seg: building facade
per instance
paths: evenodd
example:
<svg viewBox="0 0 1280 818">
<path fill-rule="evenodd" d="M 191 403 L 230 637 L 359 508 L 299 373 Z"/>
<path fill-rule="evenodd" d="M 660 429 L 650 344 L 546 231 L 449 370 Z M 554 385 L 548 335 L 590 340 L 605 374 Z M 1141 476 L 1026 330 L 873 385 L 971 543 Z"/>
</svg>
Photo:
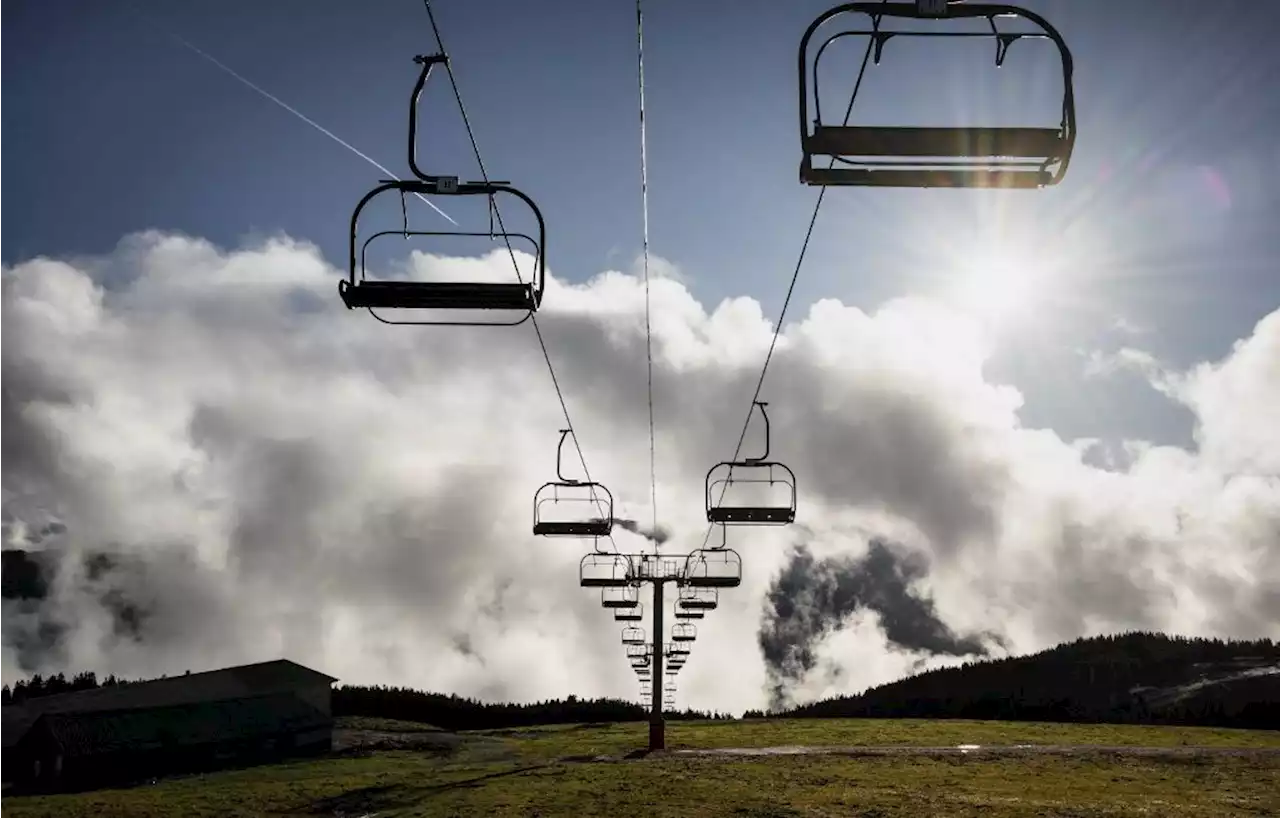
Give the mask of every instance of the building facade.
<svg viewBox="0 0 1280 818">
<path fill-rule="evenodd" d="M 170 773 L 256 763 L 296 755 L 328 752 L 332 745 L 331 677 L 287 660 L 276 661 L 31 699 L 4 709 L 4 778 L 30 790 L 76 789 L 137 780 Z"/>
</svg>

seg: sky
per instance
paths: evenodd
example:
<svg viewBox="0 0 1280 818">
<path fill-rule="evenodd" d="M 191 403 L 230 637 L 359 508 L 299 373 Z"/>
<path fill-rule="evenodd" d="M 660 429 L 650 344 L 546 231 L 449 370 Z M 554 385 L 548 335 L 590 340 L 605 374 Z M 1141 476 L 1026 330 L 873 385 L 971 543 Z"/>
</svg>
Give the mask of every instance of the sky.
<svg viewBox="0 0 1280 818">
<path fill-rule="evenodd" d="M 3 5 L 3 346 L 6 546 L 46 550 L 60 568 L 44 604 L 5 602 L 3 676 L 87 668 L 133 676 L 288 656 L 355 683 L 397 683 L 499 699 L 634 693 L 614 623 L 574 580 L 580 545 L 530 536 L 530 493 L 552 474 L 560 408 L 532 329 L 389 328 L 338 303 L 351 209 L 385 174 L 196 53 L 199 48 L 401 176 L 413 55 L 434 50 L 426 15 L 418 2 L 59 2 Z M 1280 264 L 1278 11 L 1268 4 L 1163 2 L 1026 2 L 1060 29 L 1074 55 L 1079 138 L 1066 180 L 1038 192 L 829 190 L 766 381 L 775 453 L 798 473 L 800 511 L 794 528 L 732 532 L 745 577 L 701 627 L 677 703 L 738 709 L 766 704 L 782 679 L 792 700 L 860 689 L 967 651 L 1032 651 L 1075 636 L 1139 627 L 1238 637 L 1280 636 Z M 659 520 L 677 551 L 701 542 L 705 468 L 732 453 L 817 194 L 798 182 L 796 44 L 825 3 L 645 3 L 645 67 Z M 650 520 L 634 3 L 439 1 L 433 6 L 489 173 L 530 193 L 547 218 L 550 283 L 539 321 L 589 466 L 620 497 L 620 515 Z M 893 42 L 869 75 L 855 110 L 878 124 L 1056 124 L 1062 77 L 1045 43 L 1016 43 L 1003 69 L 989 65 L 991 45 L 940 50 Z M 435 76 L 423 101 L 422 164 L 471 179 L 478 176 L 445 76 Z M 483 243 L 409 244 L 399 260 L 417 275 L 501 274 L 509 260 Z M 870 576 L 854 609 L 818 614 L 820 574 Z M 851 46 L 825 80 L 834 98 L 849 91 Z M 891 623 L 909 609 L 936 638 L 913 639 Z M 407 215 L 423 231 L 450 225 L 414 201 Z M 779 638 L 813 647 L 778 662 L 768 659 Z M 110 570 L 86 570 L 85 554 L 113 553 Z M 478 217 L 456 200 L 441 200 L 446 213 Z M 67 528 L 38 535 L 48 518 Z"/>
</svg>

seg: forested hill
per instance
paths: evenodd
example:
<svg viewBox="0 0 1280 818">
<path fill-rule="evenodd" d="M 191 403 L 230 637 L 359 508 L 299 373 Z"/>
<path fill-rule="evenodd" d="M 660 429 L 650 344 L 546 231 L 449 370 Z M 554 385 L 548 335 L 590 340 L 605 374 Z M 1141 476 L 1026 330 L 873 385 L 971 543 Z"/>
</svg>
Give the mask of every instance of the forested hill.
<svg viewBox="0 0 1280 818">
<path fill-rule="evenodd" d="M 901 717 L 1193 724 L 1280 729 L 1280 646 L 1270 640 L 1232 641 L 1179 637 L 1133 631 L 1125 634 L 1078 639 L 1032 655 L 980 661 L 929 671 L 868 690 L 860 695 L 828 699 L 770 715 L 802 717 Z"/>
</svg>

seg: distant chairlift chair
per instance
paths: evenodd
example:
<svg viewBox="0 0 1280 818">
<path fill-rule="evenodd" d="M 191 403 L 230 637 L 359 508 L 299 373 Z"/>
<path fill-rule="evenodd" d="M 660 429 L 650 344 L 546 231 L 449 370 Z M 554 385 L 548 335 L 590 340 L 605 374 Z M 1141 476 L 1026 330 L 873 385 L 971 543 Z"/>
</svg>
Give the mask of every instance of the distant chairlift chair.
<svg viewBox="0 0 1280 818">
<path fill-rule="evenodd" d="M 796 481 L 793 471 L 782 463 L 768 460 L 770 447 L 770 427 L 765 402 L 755 401 L 752 409 L 759 409 L 764 422 L 765 443 L 763 456 L 719 463 L 709 470 L 706 477 L 705 495 L 707 520 L 711 523 L 725 525 L 784 525 L 794 522 L 796 513 Z M 769 503 L 724 503 L 725 493 L 736 484 L 759 488 L 766 485 L 772 490 L 782 489 L 785 493 L 785 501 L 773 494 Z M 719 498 L 713 498 L 716 488 L 720 491 Z"/>
<path fill-rule="evenodd" d="M 736 551 L 723 547 L 710 549 L 699 549 L 694 551 L 687 557 L 682 582 L 685 586 L 695 588 L 728 588 L 737 587 L 741 584 L 742 576 L 741 558 Z"/>
<path fill-rule="evenodd" d="M 614 615 L 615 621 L 622 622 L 638 622 L 643 621 L 644 613 L 644 608 L 643 603 L 639 603 L 631 608 L 622 608 L 614 609 Z"/>
<path fill-rule="evenodd" d="M 573 430 L 563 429 L 557 449 L 556 464 L 557 480 L 547 482 L 535 492 L 533 533 L 540 536 L 590 538 L 609 537 L 613 526 L 613 496 L 602 483 L 566 478 L 563 474 L 563 445 Z M 594 506 L 599 515 L 592 517 L 580 513 L 585 506 Z"/>
<path fill-rule="evenodd" d="M 632 584 L 632 569 L 630 560 L 626 555 L 591 552 L 584 556 L 580 562 L 580 586 L 592 588 L 623 588 Z"/>
</svg>

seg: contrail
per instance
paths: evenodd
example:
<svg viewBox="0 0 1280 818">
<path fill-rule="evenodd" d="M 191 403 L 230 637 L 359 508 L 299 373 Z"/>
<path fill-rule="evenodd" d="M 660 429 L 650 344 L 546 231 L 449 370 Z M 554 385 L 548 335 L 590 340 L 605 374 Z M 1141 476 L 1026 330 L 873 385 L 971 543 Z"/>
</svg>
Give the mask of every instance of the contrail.
<svg viewBox="0 0 1280 818">
<path fill-rule="evenodd" d="M 232 68 L 175 33 L 166 30 L 167 34 L 179 43 L 210 62 L 245 85 L 292 114 L 388 175 L 392 179 L 400 181 L 400 178 L 378 162 L 274 95 L 237 72 Z M 422 195 L 414 192 L 415 196 L 455 226 L 459 225 L 454 219 Z"/>
</svg>

